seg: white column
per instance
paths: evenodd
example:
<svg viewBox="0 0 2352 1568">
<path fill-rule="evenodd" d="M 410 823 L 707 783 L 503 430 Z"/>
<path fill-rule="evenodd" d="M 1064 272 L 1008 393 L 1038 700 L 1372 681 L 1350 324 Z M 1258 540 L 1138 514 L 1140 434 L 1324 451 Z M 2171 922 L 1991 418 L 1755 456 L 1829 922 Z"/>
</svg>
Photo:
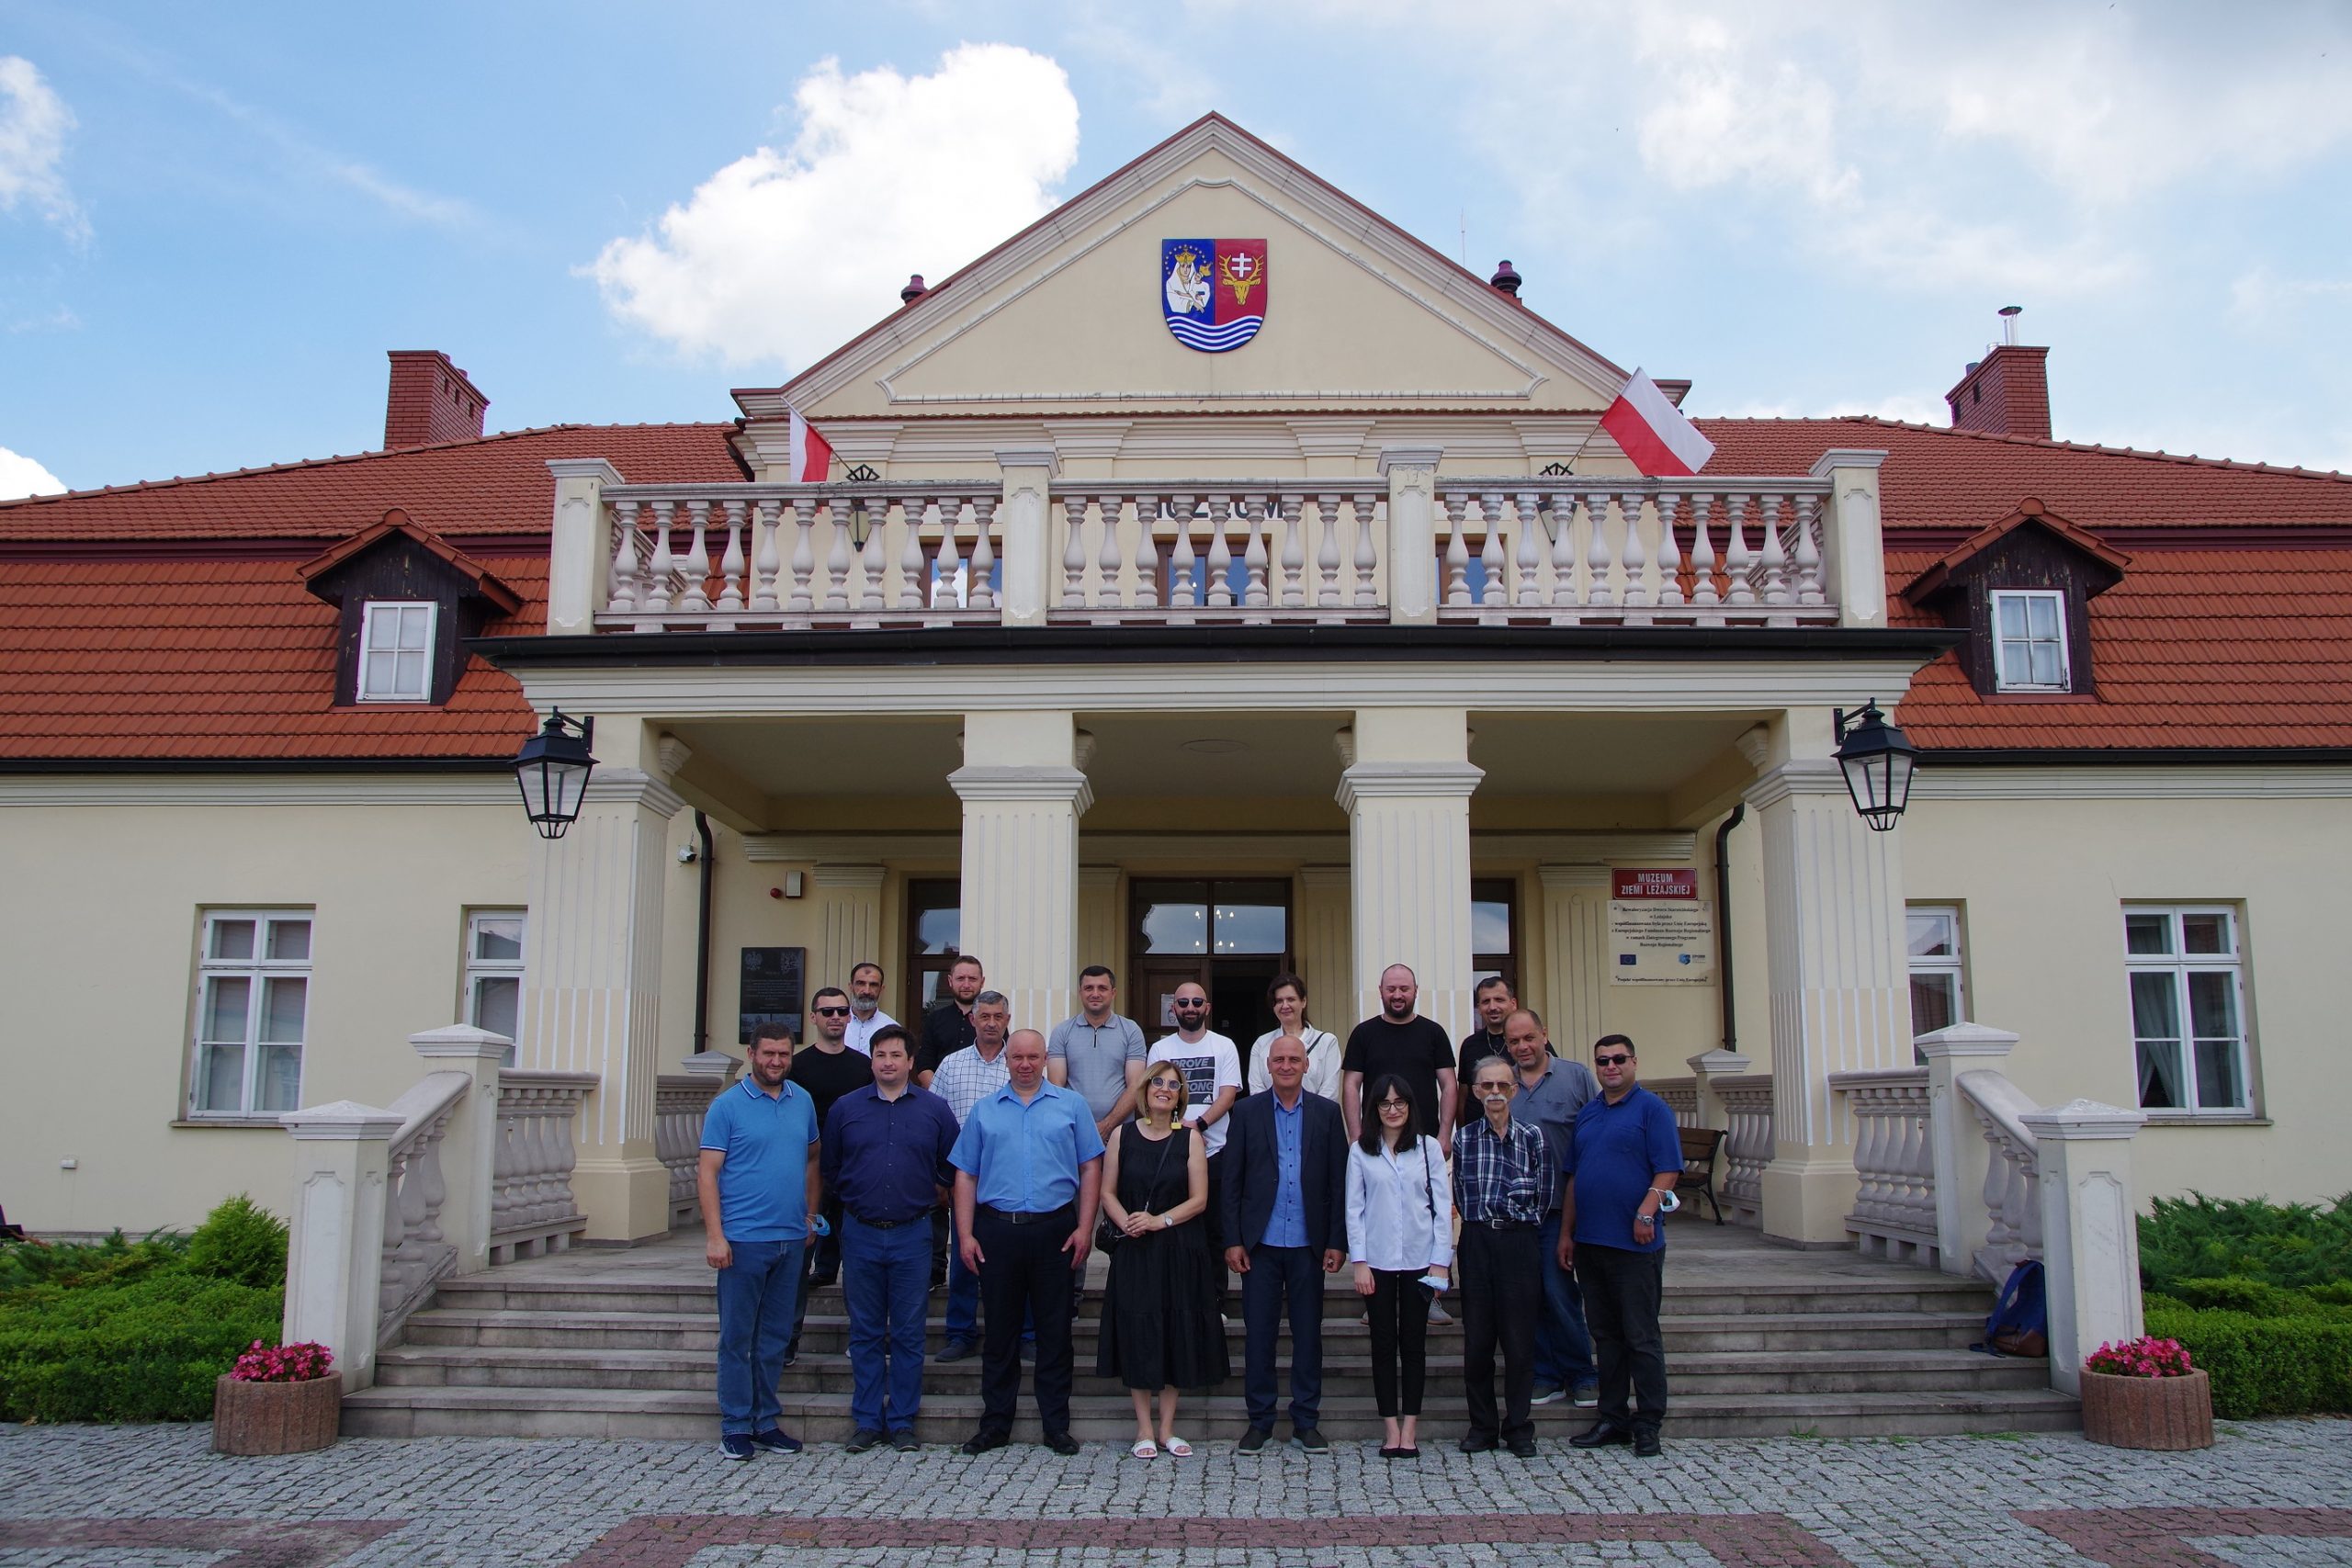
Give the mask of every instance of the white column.
<svg viewBox="0 0 2352 1568">
<path fill-rule="evenodd" d="M 1610 868 L 1601 865 L 1554 864 L 1538 867 L 1544 908 L 1546 957 L 1545 988 L 1551 1037 L 1558 1050 L 1582 1061 L 1595 1040 L 1606 1032 L 1602 1007 L 1608 986 L 1607 903 L 1611 879 Z"/>
<path fill-rule="evenodd" d="M 669 827 L 684 802 L 660 780 L 628 765 L 600 766 L 588 783 L 581 816 L 563 839 L 541 843 L 533 869 L 517 1064 L 525 1068 L 595 1074 L 601 1085 L 582 1114 L 573 1190 L 592 1239 L 628 1241 L 664 1234 L 669 1230 L 668 1174 L 655 1149 L 656 1086 L 662 1055 L 657 1039 Z M 616 733 L 609 749 L 622 750 L 627 741 Z"/>
<path fill-rule="evenodd" d="M 1853 1117 L 1826 1081 L 1831 1073 L 1909 1066 L 1913 1062 L 1899 830 L 1873 833 L 1857 815 L 1833 756 L 1828 714 L 1804 708 L 1781 715 L 1763 741 L 1761 775 L 1746 793 L 1758 816 L 1764 873 L 1776 1155 L 1762 1181 L 1763 1227 L 1767 1234 L 1804 1242 L 1840 1243 L 1858 1185 L 1852 1167 Z"/>
<path fill-rule="evenodd" d="M 2144 1114 L 2080 1099 L 2020 1118 L 2037 1141 L 2052 1386 L 2079 1394 L 2082 1359 L 2100 1344 L 2138 1338 L 2143 1332 L 2130 1141 L 2146 1120 Z"/>
<path fill-rule="evenodd" d="M 1343 1038 L 1356 1019 L 1346 1015 L 1358 996 L 1351 930 L 1351 872 L 1348 866 L 1316 865 L 1302 867 L 1297 874 L 1295 910 L 1296 931 L 1294 942 L 1300 975 L 1309 987 L 1307 1014 L 1309 1021 Z"/>
<path fill-rule="evenodd" d="M 594 615 L 607 604 L 613 547 L 602 501 L 604 488 L 623 483 L 622 475 L 602 457 L 548 459 L 547 465 L 556 482 L 549 550 L 549 579 L 546 631 L 550 635 L 586 635 L 594 632 Z"/>
<path fill-rule="evenodd" d="M 447 1194 L 438 1217 L 444 1236 L 456 1249 L 456 1273 L 472 1273 L 487 1267 L 494 1166 L 500 1136 L 500 1073 L 512 1043 L 507 1037 L 466 1024 L 411 1035 L 410 1044 L 432 1069 L 463 1071 L 472 1083 L 445 1128 L 438 1157 Z"/>
<path fill-rule="evenodd" d="M 1118 893 L 1122 873 L 1116 865 L 1086 865 L 1078 870 L 1078 918 L 1075 961 L 1080 967 L 1098 964 L 1113 969 L 1124 986 L 1127 978 L 1122 971 L 1122 914 Z M 1139 1005 L 1132 997 L 1122 997 L 1123 1010 Z"/>
<path fill-rule="evenodd" d="M 1432 624 L 1436 617 L 1438 590 L 1434 527 L 1434 483 L 1442 447 L 1384 447 L 1377 469 L 1389 482 L 1386 570 L 1390 619 L 1393 624 Z M 1368 980 L 1360 976 L 1359 983 L 1376 985 L 1376 974 Z"/>
<path fill-rule="evenodd" d="M 1406 963 L 1419 976 L 1420 1011 L 1457 1036 L 1467 1032 L 1473 1018 L 1469 799 L 1484 773 L 1468 762 L 1465 709 L 1361 709 L 1355 715 L 1352 758 L 1341 776 L 1337 797 L 1351 822 L 1354 1019 L 1379 1012 L 1379 976 L 1389 964 Z"/>
<path fill-rule="evenodd" d="M 1051 448 L 1000 450 L 994 454 L 1002 474 L 1002 497 L 996 514 L 1001 540 L 1002 590 L 1000 599 L 1001 624 L 1008 626 L 1045 626 L 1059 553 L 1052 547 L 1051 481 L 1058 472 L 1056 454 Z"/>
<path fill-rule="evenodd" d="M 283 1342 L 316 1342 L 330 1348 L 347 1393 L 371 1383 L 379 1321 L 389 1142 L 402 1123 L 399 1113 L 346 1100 L 298 1111 L 278 1118 L 293 1138 L 295 1196 L 281 1335 Z"/>
<path fill-rule="evenodd" d="M 981 959 L 989 987 L 1008 997 L 1013 1026 L 1046 1031 L 1075 1010 L 1079 818 L 1091 804 L 1091 785 L 1075 764 L 1075 730 L 1070 712 L 974 713 L 965 719 L 964 765 L 947 777 L 963 804 L 961 873 L 961 950 Z"/>
<path fill-rule="evenodd" d="M 1883 627 L 1887 625 L 1888 604 L 1879 470 L 1888 454 L 1883 450 L 1834 449 L 1824 453 L 1811 468 L 1813 478 L 1829 479 L 1832 491 L 1825 512 L 1824 564 L 1826 592 L 1838 609 L 1841 626 Z"/>
<path fill-rule="evenodd" d="M 847 988 L 852 967 L 864 961 L 888 964 L 880 950 L 881 897 L 886 869 L 878 864 L 820 864 L 812 868 L 811 880 L 817 893 L 820 931 L 815 968 L 806 979 L 808 992 L 828 986 Z"/>
<path fill-rule="evenodd" d="M 1992 1154 L 1973 1112 L 1962 1101 L 1956 1082 L 1961 1074 L 1982 1067 L 1998 1067 L 2013 1050 L 2018 1035 L 1965 1021 L 1916 1038 L 1916 1050 L 1927 1058 L 1929 1073 L 1929 1121 L 1937 1212 L 1939 1266 L 1946 1272 L 1973 1277 L 1974 1258 L 1987 1245 L 1990 1217 L 1982 1196 Z"/>
</svg>

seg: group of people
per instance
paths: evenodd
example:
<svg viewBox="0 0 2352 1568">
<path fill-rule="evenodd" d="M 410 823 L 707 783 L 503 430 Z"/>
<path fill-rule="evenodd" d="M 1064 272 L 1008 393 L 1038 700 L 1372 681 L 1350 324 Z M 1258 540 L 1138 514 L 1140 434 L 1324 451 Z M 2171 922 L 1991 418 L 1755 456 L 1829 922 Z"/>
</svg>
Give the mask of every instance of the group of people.
<svg viewBox="0 0 2352 1568">
<path fill-rule="evenodd" d="M 1306 1022 L 1306 983 L 1284 974 L 1268 990 L 1278 1026 L 1253 1043 L 1246 1088 L 1237 1043 L 1211 1029 L 1205 989 L 1187 981 L 1168 1000 L 1173 1031 L 1153 1045 L 1116 1008 L 1116 976 L 1099 964 L 1080 972 L 1079 1012 L 1049 1032 L 1011 1027 L 1011 1006 L 968 953 L 956 959 L 917 1035 L 879 1010 L 884 974 L 870 962 L 810 998 L 808 1043 L 775 1025 L 759 1030 L 742 1078 L 712 1100 L 698 1167 L 707 1259 L 718 1274 L 721 1451 L 731 1460 L 802 1446 L 782 1429 L 779 1382 L 797 1353 L 809 1291 L 840 1278 L 847 1309 L 854 1450 L 917 1448 L 929 1290 L 947 1290 L 943 1362 L 981 1356 L 983 1416 L 963 1451 L 981 1454 L 1009 1442 L 1026 1358 L 1047 1447 L 1072 1455 L 1073 1325 L 1090 1255 L 1109 1252 L 1095 1371 L 1131 1391 L 1137 1459 L 1193 1452 L 1176 1427 L 1180 1397 L 1230 1376 L 1225 1311 L 1237 1276 L 1244 1329 L 1245 1453 L 1269 1444 L 1281 1409 L 1277 1351 L 1288 1327 L 1290 1441 L 1311 1453 L 1329 1448 L 1319 1427 L 1326 1278 L 1349 1269 L 1368 1325 L 1385 1457 L 1416 1458 L 1429 1325 L 1458 1296 L 1470 1425 L 1461 1450 L 1533 1454 L 1532 1405 L 1566 1397 L 1597 1412 L 1572 1445 L 1657 1454 L 1667 1389 L 1659 1323 L 1664 1208 L 1682 1168 L 1673 1112 L 1641 1087 L 1633 1043 L 1621 1034 L 1596 1043 L 1590 1066 L 1555 1055 L 1543 1021 L 1498 976 L 1476 987 L 1480 1028 L 1458 1044 L 1418 1010 L 1418 981 L 1402 964 L 1381 976 L 1382 1010 L 1340 1040 Z"/>
</svg>

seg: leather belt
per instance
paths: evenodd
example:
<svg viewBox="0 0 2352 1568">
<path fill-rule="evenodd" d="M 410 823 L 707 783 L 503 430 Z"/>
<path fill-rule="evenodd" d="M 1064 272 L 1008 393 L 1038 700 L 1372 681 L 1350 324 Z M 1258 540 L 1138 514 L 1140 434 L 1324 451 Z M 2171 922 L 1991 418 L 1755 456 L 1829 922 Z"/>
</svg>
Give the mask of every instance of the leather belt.
<svg viewBox="0 0 2352 1568">
<path fill-rule="evenodd" d="M 1001 1209 L 991 1205 L 978 1205 L 979 1213 L 1011 1224 L 1024 1225 L 1046 1223 L 1071 1214 L 1074 1205 L 1065 1204 L 1052 1211 L 1037 1212 L 1018 1212 Z"/>
<path fill-rule="evenodd" d="M 863 1226 L 877 1230 L 890 1230 L 910 1224 L 928 1218 L 928 1212 L 908 1218 L 893 1220 L 874 1220 L 854 1213 L 850 1215 Z"/>
</svg>

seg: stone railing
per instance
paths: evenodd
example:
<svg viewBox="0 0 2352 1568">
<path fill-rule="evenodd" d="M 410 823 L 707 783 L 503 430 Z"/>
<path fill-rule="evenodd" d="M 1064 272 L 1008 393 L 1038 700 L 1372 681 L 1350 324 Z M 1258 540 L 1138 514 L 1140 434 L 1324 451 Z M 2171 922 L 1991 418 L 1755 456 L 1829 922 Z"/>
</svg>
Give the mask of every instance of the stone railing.
<svg viewBox="0 0 2352 1568">
<path fill-rule="evenodd" d="M 1725 1111 L 1726 1129 L 1717 1189 L 1727 1214 L 1739 1224 L 1759 1225 L 1762 1213 L 1762 1174 L 1775 1154 L 1772 1075 L 1741 1074 L 1713 1086 L 1713 1091 Z"/>
<path fill-rule="evenodd" d="M 668 1172 L 672 1229 L 699 1224 L 700 1211 L 697 1180 L 702 1127 L 710 1101 L 731 1082 L 741 1060 L 724 1053 L 706 1052 L 686 1059 L 684 1072 L 657 1078 L 656 1114 L 656 1153 Z"/>
<path fill-rule="evenodd" d="M 2018 1262 L 2044 1258 L 2037 1139 L 2023 1120 L 2039 1107 L 1998 1070 L 1980 1069 L 1959 1074 L 1957 1086 L 1992 1154 L 1981 1194 L 1989 1220 L 1984 1245 L 1974 1250 L 1973 1262 L 1975 1272 L 1996 1283 L 2005 1280 Z"/>
<path fill-rule="evenodd" d="M 1657 1095 L 1674 1111 L 1679 1128 L 1690 1129 L 1702 1126 L 1697 1079 L 1693 1077 L 1645 1081 L 1643 1086 Z"/>
<path fill-rule="evenodd" d="M 601 1082 L 595 1075 L 505 1069 L 498 1083 L 499 1133 L 492 1178 L 489 1262 L 497 1263 L 567 1250 L 573 1237 L 585 1231 L 587 1221 L 579 1211 L 570 1182 L 576 1160 L 575 1122 L 583 1099 Z"/>
<path fill-rule="evenodd" d="M 451 1118 L 473 1085 L 469 1074 L 454 1071 L 432 1072 L 387 1108 L 403 1119 L 388 1145 L 379 1292 L 378 1346 L 394 1340 L 409 1314 L 429 1297 L 435 1283 L 457 1267 L 457 1248 L 447 1238 L 440 1220 L 448 1191 L 441 1156 L 443 1140 Z"/>
<path fill-rule="evenodd" d="M 1924 1067 L 1832 1074 L 1827 1080 L 1833 1091 L 1844 1094 L 1855 1122 L 1854 1164 L 1859 1181 L 1856 1202 L 1845 1224 L 1863 1253 L 1934 1267 L 1938 1258 L 1936 1178 L 1929 1119 L 1929 1074 Z"/>
</svg>

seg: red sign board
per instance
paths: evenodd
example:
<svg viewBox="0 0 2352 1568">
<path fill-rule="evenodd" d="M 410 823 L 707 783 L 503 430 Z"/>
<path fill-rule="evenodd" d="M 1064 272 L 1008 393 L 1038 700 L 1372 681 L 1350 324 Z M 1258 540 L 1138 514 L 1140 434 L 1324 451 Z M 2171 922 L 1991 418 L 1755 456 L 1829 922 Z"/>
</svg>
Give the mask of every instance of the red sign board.
<svg viewBox="0 0 2352 1568">
<path fill-rule="evenodd" d="M 1621 901 L 1668 899 L 1695 900 L 1699 897 L 1698 874 L 1696 869 L 1667 869 L 1646 870 L 1616 868 L 1612 870 L 1613 886 L 1612 898 Z"/>
</svg>

